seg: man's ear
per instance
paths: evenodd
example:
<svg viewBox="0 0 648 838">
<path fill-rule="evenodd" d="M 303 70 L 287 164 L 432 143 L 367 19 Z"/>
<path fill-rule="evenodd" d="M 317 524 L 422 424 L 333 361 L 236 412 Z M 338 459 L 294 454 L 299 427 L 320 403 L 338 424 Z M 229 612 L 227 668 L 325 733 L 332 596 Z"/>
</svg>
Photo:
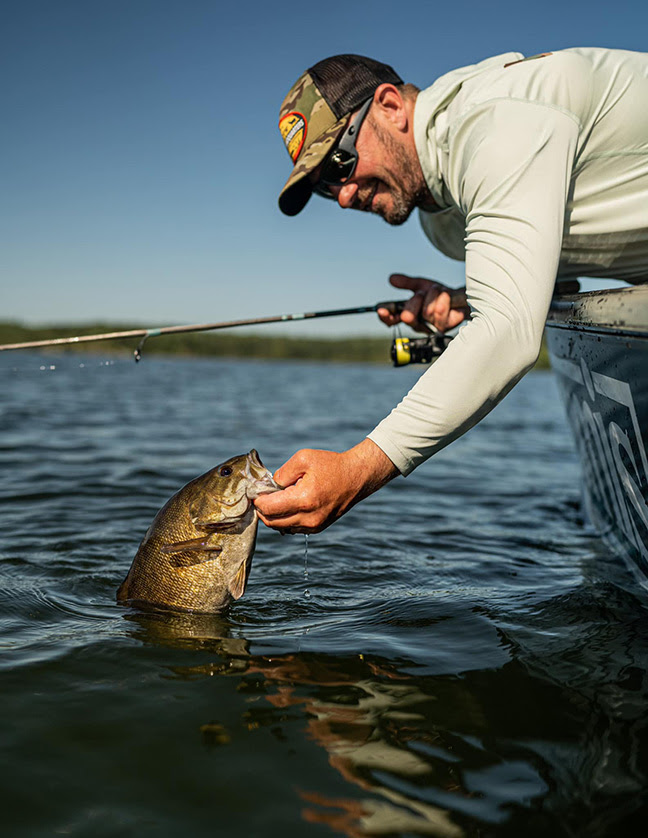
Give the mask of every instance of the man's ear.
<svg viewBox="0 0 648 838">
<path fill-rule="evenodd" d="M 405 101 L 400 91 L 395 85 L 388 83 L 383 83 L 376 88 L 374 95 L 374 113 L 377 119 L 381 120 L 387 123 L 401 131 L 407 130 L 408 122 L 408 116 Z"/>
</svg>

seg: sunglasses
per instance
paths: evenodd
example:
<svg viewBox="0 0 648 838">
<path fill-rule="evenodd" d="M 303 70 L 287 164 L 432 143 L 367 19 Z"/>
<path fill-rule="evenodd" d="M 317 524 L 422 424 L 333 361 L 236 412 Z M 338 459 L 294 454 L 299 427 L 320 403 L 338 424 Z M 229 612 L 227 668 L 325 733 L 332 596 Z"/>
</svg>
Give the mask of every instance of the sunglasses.
<svg viewBox="0 0 648 838">
<path fill-rule="evenodd" d="M 328 187 L 332 186 L 341 186 L 353 175 L 358 161 L 358 153 L 356 147 L 356 143 L 359 130 L 368 112 L 373 100 L 372 96 L 365 103 L 355 116 L 351 118 L 340 140 L 330 154 L 325 159 L 322 165 L 319 179 L 312 190 L 324 198 L 337 200 Z"/>
</svg>

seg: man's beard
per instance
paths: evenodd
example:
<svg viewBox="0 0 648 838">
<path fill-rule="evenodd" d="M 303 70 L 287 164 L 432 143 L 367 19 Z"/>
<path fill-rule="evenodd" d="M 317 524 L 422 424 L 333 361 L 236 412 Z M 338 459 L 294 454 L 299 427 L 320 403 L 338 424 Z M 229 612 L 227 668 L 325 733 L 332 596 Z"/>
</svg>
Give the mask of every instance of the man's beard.
<svg viewBox="0 0 648 838">
<path fill-rule="evenodd" d="M 418 204 L 418 195 L 405 192 L 405 190 L 399 187 L 389 189 L 392 200 L 392 206 L 382 212 L 378 208 L 378 212 L 389 225 L 396 226 L 403 224 L 409 217 L 414 209 Z"/>
<path fill-rule="evenodd" d="M 381 126 L 374 122 L 372 127 L 383 146 L 390 160 L 391 168 L 398 172 L 398 180 L 391 179 L 391 183 L 380 179 L 377 184 L 384 184 L 392 199 L 392 206 L 388 208 L 378 208 L 374 211 L 392 226 L 402 225 L 409 217 L 415 208 L 429 203 L 430 194 L 417 161 L 412 161 L 405 151 Z M 375 183 L 370 189 L 375 189 Z"/>
</svg>

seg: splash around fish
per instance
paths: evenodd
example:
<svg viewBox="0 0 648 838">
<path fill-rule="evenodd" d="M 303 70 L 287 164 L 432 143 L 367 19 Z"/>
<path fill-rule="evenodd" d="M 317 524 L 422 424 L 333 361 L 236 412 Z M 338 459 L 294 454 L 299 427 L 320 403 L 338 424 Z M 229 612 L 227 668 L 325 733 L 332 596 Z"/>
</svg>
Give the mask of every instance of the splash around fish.
<svg viewBox="0 0 648 838">
<path fill-rule="evenodd" d="M 233 457 L 186 484 L 158 512 L 141 543 L 128 574 L 117 593 L 118 602 L 175 610 L 214 613 L 220 611 L 245 592 L 256 541 L 258 518 L 253 500 L 260 495 L 280 490 L 270 471 L 263 466 L 257 451 L 253 449 L 249 453 Z"/>
</svg>

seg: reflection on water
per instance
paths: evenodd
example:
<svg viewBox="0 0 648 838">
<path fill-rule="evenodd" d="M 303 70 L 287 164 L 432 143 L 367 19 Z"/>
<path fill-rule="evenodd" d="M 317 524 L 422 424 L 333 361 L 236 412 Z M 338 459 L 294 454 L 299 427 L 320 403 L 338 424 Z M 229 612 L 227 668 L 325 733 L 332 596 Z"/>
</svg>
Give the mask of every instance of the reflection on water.
<svg viewBox="0 0 648 838">
<path fill-rule="evenodd" d="M 158 614 L 127 614 L 139 640 L 145 643 L 206 653 L 209 660 L 197 665 L 169 665 L 171 677 L 191 681 L 203 678 L 232 678 L 241 697 L 240 723 L 251 731 L 267 727 L 278 740 L 287 741 L 287 728 L 297 725 L 310 742 L 325 750 L 328 764 L 348 785 L 348 795 L 330 796 L 301 783 L 296 789 L 304 822 L 324 824 L 347 836 L 394 835 L 458 836 L 489 833 L 474 832 L 474 821 L 503 827 L 506 834 L 515 834 L 516 825 L 541 836 L 548 829 L 564 834 L 605 835 L 607 819 L 615 820 L 621 797 L 627 815 L 637 808 L 646 784 L 646 684 L 644 641 L 647 619 L 631 596 L 611 604 L 631 618 L 619 634 L 619 622 L 597 634 L 597 643 L 580 646 L 566 640 L 560 624 L 574 621 L 582 602 L 550 602 L 528 617 L 526 626 L 502 632 L 502 639 L 514 652 L 513 659 L 499 670 L 433 677 L 417 676 L 414 661 L 395 662 L 373 655 L 332 656 L 314 653 L 254 654 L 254 642 L 232 635 L 228 620 L 202 616 Z M 230 745 L 230 734 L 217 719 L 209 718 L 199 727 L 206 747 Z M 599 626 L 610 618 L 610 594 L 618 595 L 614 588 L 595 616 Z M 535 647 L 538 637 L 551 648 L 548 656 Z"/>
<path fill-rule="evenodd" d="M 648 645 L 646 594 L 585 527 L 579 513 L 578 465 L 551 376 L 529 375 L 482 424 L 405 480 L 397 480 L 324 532 L 308 539 L 282 537 L 261 528 L 247 594 L 219 618 L 127 610 L 114 597 L 145 531 L 162 503 L 193 475 L 254 446 L 272 469 L 302 445 L 339 449 L 356 443 L 407 390 L 419 371 L 381 368 L 144 359 L 143 364 L 25 356 L 0 361 L 0 682 L 3 835 L 141 836 L 417 836 L 643 836 L 648 805 L 646 716 Z"/>
</svg>

